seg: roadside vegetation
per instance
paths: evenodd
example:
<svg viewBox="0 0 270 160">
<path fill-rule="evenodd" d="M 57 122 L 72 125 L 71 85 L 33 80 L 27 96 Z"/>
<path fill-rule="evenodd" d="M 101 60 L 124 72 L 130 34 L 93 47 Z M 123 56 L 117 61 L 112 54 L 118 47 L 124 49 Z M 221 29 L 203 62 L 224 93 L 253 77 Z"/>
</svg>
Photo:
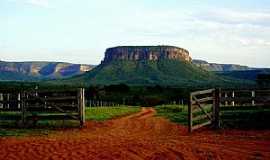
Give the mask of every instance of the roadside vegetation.
<svg viewBox="0 0 270 160">
<path fill-rule="evenodd" d="M 186 105 L 158 105 L 160 106 L 156 106 L 155 108 L 157 112 L 157 116 L 161 116 L 166 118 L 173 122 L 175 122 L 184 125 L 188 125 L 188 120 L 187 122 L 188 114 L 188 106 Z"/>
</svg>

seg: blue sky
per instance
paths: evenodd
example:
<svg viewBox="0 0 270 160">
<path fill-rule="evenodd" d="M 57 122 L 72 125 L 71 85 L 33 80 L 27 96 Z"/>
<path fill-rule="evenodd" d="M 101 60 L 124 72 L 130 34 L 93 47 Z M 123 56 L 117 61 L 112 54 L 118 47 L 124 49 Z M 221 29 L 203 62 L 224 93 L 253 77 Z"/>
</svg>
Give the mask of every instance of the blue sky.
<svg viewBox="0 0 270 160">
<path fill-rule="evenodd" d="M 122 0 L 115 0 L 111 1 L 101 0 L 0 0 L 0 59 L 10 61 L 29 61 L 34 60 L 45 61 L 64 61 L 76 63 L 95 64 L 99 64 L 103 57 L 105 48 L 122 45 L 174 45 L 188 49 L 194 59 L 203 59 L 211 62 L 240 64 L 258 67 L 270 67 L 270 0 L 226 0 L 226 2 L 222 2 L 214 0 L 195 0 L 191 1 L 173 0 L 138 0 L 134 1 Z"/>
</svg>

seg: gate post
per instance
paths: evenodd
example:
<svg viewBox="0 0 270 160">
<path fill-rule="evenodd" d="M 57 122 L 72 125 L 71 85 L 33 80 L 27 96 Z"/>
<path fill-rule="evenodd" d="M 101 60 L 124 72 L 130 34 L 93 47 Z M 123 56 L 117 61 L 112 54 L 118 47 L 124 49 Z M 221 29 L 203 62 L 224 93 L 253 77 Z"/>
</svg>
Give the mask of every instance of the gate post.
<svg viewBox="0 0 270 160">
<path fill-rule="evenodd" d="M 190 134 L 192 131 L 192 124 L 193 126 L 192 121 L 192 94 L 190 94 L 188 106 L 188 129 Z"/>
<path fill-rule="evenodd" d="M 79 113 L 80 127 L 84 127 L 83 126 L 85 122 L 85 101 L 84 92 L 84 88 L 80 88 L 78 91 L 78 101 Z"/>
<path fill-rule="evenodd" d="M 22 127 L 25 127 L 26 122 L 25 117 L 26 119 L 25 112 L 26 108 L 25 97 L 26 93 L 24 92 L 22 92 L 21 95 L 20 99 L 21 98 L 20 102 L 21 104 L 21 115 Z"/>
<path fill-rule="evenodd" d="M 215 95 L 213 108 L 214 112 L 213 115 L 214 113 L 214 123 L 213 121 L 214 128 L 218 129 L 219 127 L 220 129 L 220 103 L 221 93 L 221 89 L 219 88 L 217 89 L 215 89 L 215 94 L 213 95 Z"/>
</svg>

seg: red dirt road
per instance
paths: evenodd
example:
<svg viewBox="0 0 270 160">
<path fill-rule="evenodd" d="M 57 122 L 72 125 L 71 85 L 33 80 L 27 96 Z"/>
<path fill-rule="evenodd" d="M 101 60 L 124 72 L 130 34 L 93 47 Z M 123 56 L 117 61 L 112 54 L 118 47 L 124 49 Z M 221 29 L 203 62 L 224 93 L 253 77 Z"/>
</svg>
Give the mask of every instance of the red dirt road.
<svg viewBox="0 0 270 160">
<path fill-rule="evenodd" d="M 249 159 L 270 159 L 270 131 L 240 131 L 234 130 L 213 132 L 215 131 L 204 130 L 194 133 L 196 134 L 189 135 L 186 128 L 180 125 L 174 124 L 163 118 L 155 117 L 155 110 L 151 108 L 143 108 L 141 112 L 125 117 L 104 122 L 88 122 L 84 129 L 75 129 L 58 131 L 54 134 L 47 136 L 40 136 L 16 138 L 14 137 L 4 138 L 0 138 L 0 160 L 16 160 L 23 159 L 27 160 L 50 159 L 72 159 L 76 160 L 89 159 L 93 160 L 97 159 L 104 160 L 114 159 L 121 160 L 179 160 L 185 159 L 187 160 L 206 159 L 228 159 L 232 160 Z"/>
</svg>

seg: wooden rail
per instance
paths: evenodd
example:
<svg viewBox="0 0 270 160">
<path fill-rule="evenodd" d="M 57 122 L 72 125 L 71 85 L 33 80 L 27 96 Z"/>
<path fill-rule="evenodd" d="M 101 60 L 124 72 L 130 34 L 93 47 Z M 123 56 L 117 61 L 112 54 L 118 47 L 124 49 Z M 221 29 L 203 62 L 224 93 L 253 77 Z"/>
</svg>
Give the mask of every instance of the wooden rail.
<svg viewBox="0 0 270 160">
<path fill-rule="evenodd" d="M 76 120 L 80 121 L 80 125 L 83 126 L 85 119 L 85 111 L 84 92 L 84 88 L 68 90 L 61 90 L 50 91 L 42 90 L 22 91 L 10 90 L 11 91 L 5 90 L 0 90 L 0 113 L 2 113 L 0 116 L 0 120 L 18 120 L 18 114 L 20 117 L 19 119 L 24 127 L 27 121 L 32 120 L 36 121 L 39 120 L 56 120 L 61 119 L 65 120 L 69 119 Z M 5 112 L 11 113 L 5 116 Z"/>
</svg>

